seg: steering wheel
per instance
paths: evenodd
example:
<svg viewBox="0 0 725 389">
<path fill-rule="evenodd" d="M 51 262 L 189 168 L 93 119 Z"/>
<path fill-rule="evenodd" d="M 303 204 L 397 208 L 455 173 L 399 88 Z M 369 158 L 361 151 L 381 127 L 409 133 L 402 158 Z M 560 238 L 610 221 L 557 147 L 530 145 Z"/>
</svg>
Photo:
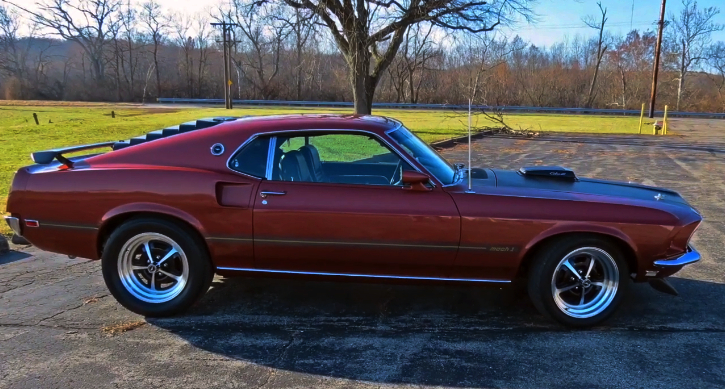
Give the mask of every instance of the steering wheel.
<svg viewBox="0 0 725 389">
<path fill-rule="evenodd" d="M 390 184 L 396 186 L 401 185 L 402 183 L 403 163 L 402 159 L 400 159 L 397 164 L 391 178 Z M 396 178 L 397 175 L 397 180 Z"/>
</svg>

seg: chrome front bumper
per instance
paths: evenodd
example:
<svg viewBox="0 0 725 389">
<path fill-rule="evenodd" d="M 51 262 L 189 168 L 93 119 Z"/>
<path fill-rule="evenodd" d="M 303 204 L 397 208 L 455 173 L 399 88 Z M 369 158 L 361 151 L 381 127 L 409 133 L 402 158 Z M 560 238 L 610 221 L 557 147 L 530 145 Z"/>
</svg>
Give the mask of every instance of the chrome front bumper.
<svg viewBox="0 0 725 389">
<path fill-rule="evenodd" d="M 4 217 L 7 223 L 16 235 L 21 236 L 20 222 L 18 218 L 14 217 L 6 216 Z"/>
<path fill-rule="evenodd" d="M 653 263 L 657 266 L 668 267 L 676 267 L 683 266 L 697 262 L 701 259 L 700 253 L 694 249 L 691 245 L 688 245 L 686 253 L 679 257 L 671 259 L 663 260 L 658 260 Z"/>
</svg>

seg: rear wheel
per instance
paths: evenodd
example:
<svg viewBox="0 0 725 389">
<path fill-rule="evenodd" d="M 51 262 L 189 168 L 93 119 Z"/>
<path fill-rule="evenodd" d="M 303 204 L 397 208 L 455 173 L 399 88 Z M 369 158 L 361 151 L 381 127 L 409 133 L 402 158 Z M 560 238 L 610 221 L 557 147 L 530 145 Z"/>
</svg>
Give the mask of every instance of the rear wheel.
<svg viewBox="0 0 725 389">
<path fill-rule="evenodd" d="M 170 316 L 183 311 L 193 304 L 208 288 L 213 275 L 211 263 L 202 242 L 190 230 L 163 219 L 133 219 L 119 227 L 109 238 L 104 250 L 102 260 L 103 275 L 107 286 L 116 299 L 126 308 L 136 313 L 152 317 Z"/>
<path fill-rule="evenodd" d="M 556 241 L 541 249 L 529 274 L 528 287 L 530 298 L 539 311 L 562 324 L 574 327 L 585 327 L 599 324 L 611 316 L 620 304 L 629 282 L 627 265 L 621 250 L 607 239 L 591 236 L 571 236 Z"/>
</svg>

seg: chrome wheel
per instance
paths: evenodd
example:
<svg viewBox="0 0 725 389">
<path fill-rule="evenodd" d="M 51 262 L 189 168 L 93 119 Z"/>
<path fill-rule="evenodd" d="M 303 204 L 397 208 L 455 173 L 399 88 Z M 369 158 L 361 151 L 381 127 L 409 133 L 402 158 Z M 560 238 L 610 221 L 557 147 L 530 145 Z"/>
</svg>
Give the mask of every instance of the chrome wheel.
<svg viewBox="0 0 725 389">
<path fill-rule="evenodd" d="M 566 255 L 558 264 L 551 281 L 551 291 L 556 305 L 564 313 L 569 316 L 582 319 L 596 316 L 607 308 L 615 298 L 619 284 L 619 270 L 615 261 L 610 254 L 601 249 L 593 247 L 584 247 L 573 251 Z"/>
<path fill-rule="evenodd" d="M 131 238 L 123 245 L 118 258 L 118 271 L 121 282 L 127 291 L 136 298 L 147 303 L 162 303 L 172 300 L 182 292 L 188 281 L 189 275 L 189 266 L 187 258 L 180 246 L 167 236 L 157 233 L 142 233 Z"/>
</svg>

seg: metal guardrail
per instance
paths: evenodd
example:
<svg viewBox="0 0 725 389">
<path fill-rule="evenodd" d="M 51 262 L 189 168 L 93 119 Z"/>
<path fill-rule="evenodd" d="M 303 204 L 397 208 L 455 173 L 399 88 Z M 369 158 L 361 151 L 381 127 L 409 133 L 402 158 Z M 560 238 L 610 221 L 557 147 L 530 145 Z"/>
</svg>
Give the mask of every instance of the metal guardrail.
<svg viewBox="0 0 725 389">
<path fill-rule="evenodd" d="M 640 110 L 610 109 L 579 108 L 537 107 L 473 105 L 471 109 L 478 110 L 484 109 L 493 110 L 499 110 L 505 112 L 571 114 L 625 115 L 640 116 Z M 354 107 L 352 102 L 297 101 L 272 100 L 233 100 L 233 104 L 249 106 L 309 107 L 346 108 Z M 433 104 L 389 103 L 373 103 L 373 108 L 384 109 L 405 109 L 438 110 L 467 111 L 469 105 Z M 158 103 L 175 104 L 224 104 L 224 99 L 201 99 L 179 98 L 157 98 Z M 677 112 L 669 111 L 667 117 L 689 117 L 725 119 L 725 113 Z M 655 116 L 662 116 L 664 111 L 656 111 Z"/>
</svg>

